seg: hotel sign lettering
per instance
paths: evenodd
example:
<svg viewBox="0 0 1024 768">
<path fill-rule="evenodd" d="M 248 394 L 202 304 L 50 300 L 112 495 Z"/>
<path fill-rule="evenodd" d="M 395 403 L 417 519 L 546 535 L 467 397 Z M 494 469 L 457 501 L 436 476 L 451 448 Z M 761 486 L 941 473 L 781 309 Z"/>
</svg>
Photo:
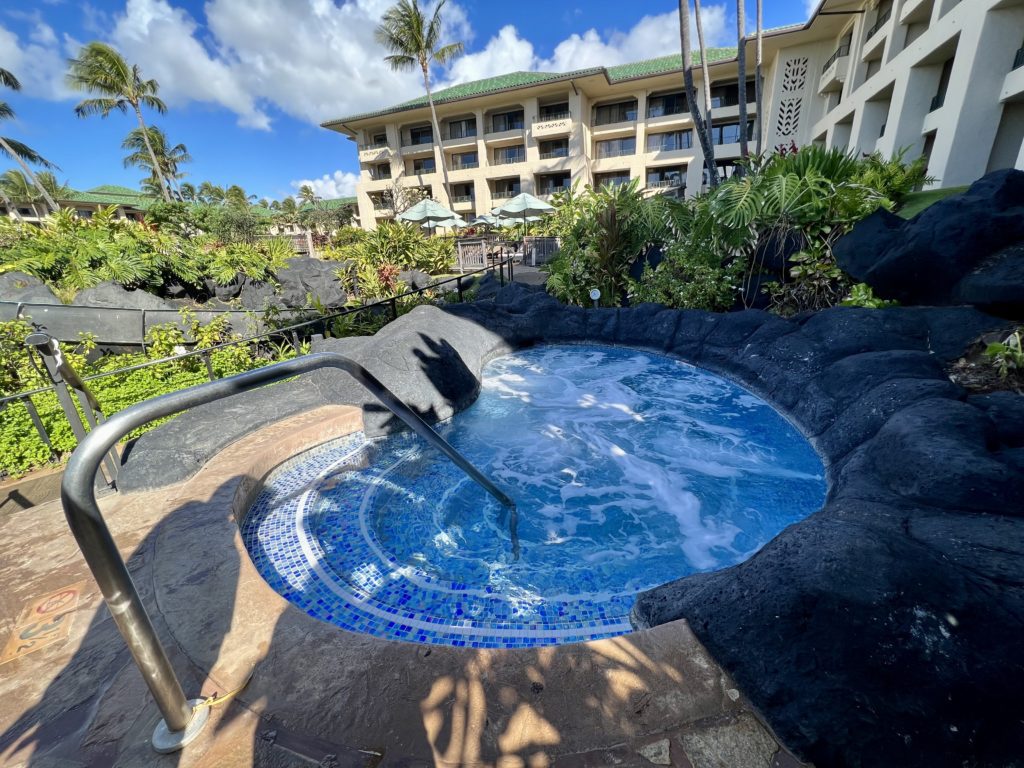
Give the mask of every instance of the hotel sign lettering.
<svg viewBox="0 0 1024 768">
<path fill-rule="evenodd" d="M 565 132 L 571 129 L 571 118 L 564 118 L 556 120 L 533 124 L 532 131 L 535 135 L 542 135 Z"/>
</svg>

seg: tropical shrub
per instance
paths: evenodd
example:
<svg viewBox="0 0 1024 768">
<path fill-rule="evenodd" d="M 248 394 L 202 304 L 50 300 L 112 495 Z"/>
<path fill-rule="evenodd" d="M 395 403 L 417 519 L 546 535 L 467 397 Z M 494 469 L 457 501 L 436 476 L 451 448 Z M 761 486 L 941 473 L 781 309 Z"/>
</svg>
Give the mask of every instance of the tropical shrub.
<svg viewBox="0 0 1024 768">
<path fill-rule="evenodd" d="M 71 210 L 63 209 L 48 217 L 39 228 L 2 217 L 0 223 L 0 272 L 21 271 L 37 277 L 47 283 L 62 300 L 70 301 L 77 292 L 108 280 L 116 281 L 128 289 L 138 288 L 158 292 L 165 283 L 176 281 L 198 286 L 207 277 L 221 284 L 230 283 L 239 272 L 259 281 L 266 281 L 294 255 L 289 242 L 278 239 L 261 239 L 253 243 L 222 242 L 212 235 L 188 236 L 175 231 L 174 227 L 159 229 L 116 216 L 116 208 L 110 207 L 97 212 L 89 219 L 80 218 Z M 164 209 L 165 215 L 173 215 L 173 205 Z"/>
<path fill-rule="evenodd" d="M 900 302 L 893 300 L 888 300 L 875 296 L 873 289 L 867 283 L 859 283 L 851 286 L 849 294 L 841 303 L 842 306 L 876 309 L 898 306 Z"/>
<path fill-rule="evenodd" d="M 567 198 L 577 210 L 567 217 L 568 224 L 561 241 L 559 254 L 548 266 L 547 290 L 562 301 L 580 305 L 590 304 L 589 291 L 596 287 L 601 293 L 601 303 L 606 306 L 617 306 L 627 297 L 629 285 L 628 271 L 631 265 L 650 244 L 663 242 L 668 230 L 665 221 L 665 204 L 661 198 L 644 199 L 638 192 L 638 181 L 634 180 L 628 184 L 617 186 L 588 187 L 581 196 Z"/>
<path fill-rule="evenodd" d="M 1019 377 L 1024 376 L 1024 334 L 1024 328 L 1018 328 L 1001 342 L 989 343 L 984 352 L 995 367 L 1002 379 L 1006 379 L 1012 376 Z"/>
</svg>

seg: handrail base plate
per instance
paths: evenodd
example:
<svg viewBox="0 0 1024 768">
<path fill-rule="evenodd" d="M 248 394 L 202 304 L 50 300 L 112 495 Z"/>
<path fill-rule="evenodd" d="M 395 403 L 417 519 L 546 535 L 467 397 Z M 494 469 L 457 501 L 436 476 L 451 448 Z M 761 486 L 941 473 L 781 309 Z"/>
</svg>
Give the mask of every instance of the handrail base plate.
<svg viewBox="0 0 1024 768">
<path fill-rule="evenodd" d="M 188 702 L 194 709 L 192 717 L 187 727 L 181 731 L 170 731 L 165 720 L 161 719 L 155 728 L 151 742 L 153 749 L 159 754 L 168 754 L 182 749 L 197 738 L 207 723 L 210 715 L 210 710 L 208 706 L 197 707 L 204 701 L 201 699 L 193 699 Z"/>
</svg>

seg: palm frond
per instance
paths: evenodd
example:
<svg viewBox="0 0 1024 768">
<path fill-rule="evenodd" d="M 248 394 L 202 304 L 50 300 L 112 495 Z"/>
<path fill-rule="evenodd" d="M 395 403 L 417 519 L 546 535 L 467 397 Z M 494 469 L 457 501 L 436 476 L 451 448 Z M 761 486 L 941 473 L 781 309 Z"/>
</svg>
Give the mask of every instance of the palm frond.
<svg viewBox="0 0 1024 768">
<path fill-rule="evenodd" d="M 123 99 L 113 98 L 96 98 L 82 100 L 79 104 L 75 106 L 74 111 L 77 116 L 82 118 L 98 114 L 102 117 L 108 116 L 111 111 L 117 110 L 123 113 L 127 113 L 128 109 L 128 102 Z"/>
<path fill-rule="evenodd" d="M 0 101 L 0 120 L 14 119 L 15 113 L 12 107 L 6 102 Z"/>
<path fill-rule="evenodd" d="M 446 64 L 464 52 L 464 44 L 461 42 L 456 42 L 447 45 L 434 52 L 432 57 L 435 62 L 442 65 Z"/>
<path fill-rule="evenodd" d="M 8 70 L 0 68 L 0 84 L 10 88 L 13 90 L 17 91 L 21 89 L 21 85 L 19 81 L 15 76 L 15 75 Z"/>
<path fill-rule="evenodd" d="M 45 168 L 55 169 L 59 169 L 58 166 L 45 159 L 30 147 L 19 141 L 5 137 L 3 139 L 7 146 L 0 144 L 0 156 L 4 156 L 13 159 L 11 152 L 16 156 L 27 163 L 38 165 Z M 10 152 L 6 148 L 10 147 Z"/>
</svg>

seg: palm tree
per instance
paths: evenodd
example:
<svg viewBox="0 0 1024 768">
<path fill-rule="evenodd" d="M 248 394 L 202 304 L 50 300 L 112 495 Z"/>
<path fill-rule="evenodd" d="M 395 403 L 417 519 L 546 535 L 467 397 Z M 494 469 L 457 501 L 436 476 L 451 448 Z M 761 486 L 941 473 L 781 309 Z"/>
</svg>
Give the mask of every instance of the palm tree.
<svg viewBox="0 0 1024 768">
<path fill-rule="evenodd" d="M 181 200 L 185 202 L 197 202 L 197 192 L 196 187 L 192 184 L 187 182 L 179 185 L 179 195 Z"/>
<path fill-rule="evenodd" d="M 706 156 L 706 165 L 708 173 L 708 183 L 711 188 L 717 187 L 719 179 L 717 166 L 714 155 L 714 145 L 712 139 L 712 114 L 711 87 L 707 54 L 707 50 L 703 33 L 700 0 L 694 0 L 695 21 L 701 60 L 704 100 L 704 129 L 707 133 L 709 152 Z"/>
<path fill-rule="evenodd" d="M 198 192 L 198 199 L 204 203 L 218 205 L 223 203 L 225 199 L 225 193 L 223 188 L 208 181 L 201 182 Z"/>
<path fill-rule="evenodd" d="M 51 169 L 56 167 L 31 148 L 23 143 L 8 137 L 0 137 L 0 156 L 4 156 L 15 161 L 40 192 L 50 209 L 55 211 L 61 208 L 41 183 L 28 165 L 30 163 Z M 0 84 L 17 91 L 21 88 L 20 81 L 9 71 L 0 67 Z M 16 116 L 14 111 L 7 102 L 0 101 L 0 120 L 12 119 Z"/>
<path fill-rule="evenodd" d="M 762 111 L 763 79 L 762 72 L 763 44 L 762 0 L 756 0 L 756 43 L 755 66 L 755 108 L 756 112 L 755 119 L 755 153 L 760 156 L 762 149 L 762 141 L 764 126 Z"/>
<path fill-rule="evenodd" d="M 745 158 L 749 157 L 749 150 L 746 126 L 748 121 L 747 112 L 746 77 L 745 25 L 745 0 L 737 0 L 737 26 L 738 42 L 737 55 L 738 77 L 739 116 L 740 128 L 740 147 L 741 157 Z"/>
<path fill-rule="evenodd" d="M 30 205 L 36 217 L 40 214 L 39 205 L 48 199 L 67 197 L 71 191 L 69 187 L 59 182 L 54 174 L 50 172 L 40 172 L 33 181 L 17 169 L 11 169 L 0 175 L 0 194 L 7 201 L 11 203 L 18 203 Z"/>
<path fill-rule="evenodd" d="M 698 103 L 696 91 L 693 79 L 693 68 L 690 38 L 689 0 L 679 0 L 679 17 L 682 60 L 684 72 L 684 82 L 687 100 L 694 123 L 694 127 L 698 137 L 705 160 L 705 165 L 708 170 L 709 182 L 714 169 L 714 182 L 717 185 L 717 171 L 714 167 L 714 158 L 709 129 L 706 125 Z M 704 58 L 704 50 L 701 57 Z"/>
<path fill-rule="evenodd" d="M 377 42 L 393 53 L 384 58 L 396 72 L 413 70 L 418 65 L 422 74 L 426 95 L 431 112 L 434 140 L 440 145 L 440 129 L 430 87 L 430 64 L 444 65 L 463 52 L 464 46 L 462 42 L 455 42 L 438 48 L 442 29 L 441 11 L 448 0 L 440 0 L 428 21 L 417 0 L 401 0 L 387 11 L 375 32 Z M 442 148 L 440 156 L 446 202 L 450 201 L 450 192 L 445 155 Z"/>
<path fill-rule="evenodd" d="M 133 129 L 122 143 L 122 149 L 131 150 L 130 154 L 123 161 L 124 167 L 139 167 L 154 172 L 150 151 L 156 158 L 159 165 L 159 178 L 173 185 L 180 197 L 181 191 L 177 184 L 177 180 L 185 175 L 178 172 L 179 164 L 191 162 L 192 158 L 184 144 L 178 144 L 170 148 L 165 132 L 155 126 L 147 126 L 145 131 L 139 128 Z"/>
<path fill-rule="evenodd" d="M 67 81 L 70 88 L 101 96 L 81 101 L 75 108 L 75 114 L 82 118 L 95 114 L 105 118 L 115 109 L 126 114 L 130 107 L 134 112 L 151 160 L 153 172 L 159 178 L 164 199 L 170 203 L 171 198 L 160 170 L 160 165 L 152 147 L 140 107 L 145 106 L 163 115 L 166 111 L 166 105 L 157 95 L 160 86 L 155 79 L 143 80 L 138 65 L 129 65 L 114 48 L 102 42 L 95 41 L 83 46 L 77 59 L 70 59 Z"/>
<path fill-rule="evenodd" d="M 247 194 L 241 186 L 236 184 L 229 187 L 224 191 L 224 203 L 234 207 L 247 207 L 252 201 L 256 200 L 257 196 L 253 194 Z"/>
</svg>

